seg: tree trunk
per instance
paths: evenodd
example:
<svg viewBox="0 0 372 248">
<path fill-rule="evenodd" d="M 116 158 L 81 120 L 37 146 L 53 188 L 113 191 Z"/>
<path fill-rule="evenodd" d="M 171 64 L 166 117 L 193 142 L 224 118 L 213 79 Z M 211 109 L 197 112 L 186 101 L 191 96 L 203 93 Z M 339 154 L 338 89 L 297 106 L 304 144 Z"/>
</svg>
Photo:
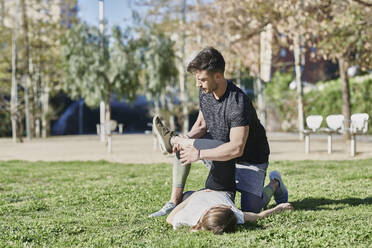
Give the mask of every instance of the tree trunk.
<svg viewBox="0 0 372 248">
<path fill-rule="evenodd" d="M 105 102 L 101 100 L 100 105 L 100 122 L 101 132 L 100 136 L 101 142 L 104 142 L 106 137 L 105 126 L 105 119 L 108 120 L 106 117 L 107 113 L 107 111 L 105 114 L 105 108 L 110 109 L 110 106 L 105 106 Z M 104 2 L 103 0 L 99 0 L 99 23 L 100 21 L 99 27 L 101 35 L 104 35 L 105 28 L 104 21 Z M 102 42 L 102 55 L 100 56 L 104 56 L 104 42 Z M 110 116 L 110 113 L 107 114 Z"/>
<path fill-rule="evenodd" d="M 183 123 L 182 130 L 183 133 L 187 133 L 189 130 L 189 123 L 188 112 L 189 114 L 188 105 L 188 98 L 186 84 L 186 74 L 185 69 L 182 65 L 181 69 L 182 68 L 180 75 L 180 82 L 181 96 L 182 114 Z"/>
<path fill-rule="evenodd" d="M 263 80 L 262 81 L 260 77 L 257 77 L 255 87 L 255 89 L 257 97 L 257 104 L 258 116 L 262 125 L 265 127 L 266 127 L 266 113 L 265 108 L 266 110 L 265 101 L 265 86 Z"/>
<path fill-rule="evenodd" d="M 170 114 L 169 121 L 169 126 L 171 130 L 175 130 L 176 128 L 176 127 L 175 110 L 173 102 L 171 97 L 167 97 L 167 102 L 169 109 Z"/>
<path fill-rule="evenodd" d="M 46 138 L 49 134 L 49 99 L 50 95 L 49 78 L 46 78 L 46 80 L 44 83 L 43 91 L 42 96 L 42 116 L 41 120 L 42 130 L 42 138 Z"/>
<path fill-rule="evenodd" d="M 351 110 L 350 97 L 350 93 L 349 80 L 346 72 L 347 66 L 347 64 L 342 56 L 339 56 L 338 59 L 339 68 L 342 87 L 342 113 L 345 119 L 344 121 L 345 127 L 345 131 L 344 135 L 345 139 L 350 140 L 350 134 L 349 127 L 350 129 Z"/>
<path fill-rule="evenodd" d="M 185 29 L 186 21 L 186 0 L 183 0 L 182 24 L 183 27 L 181 43 L 181 56 L 182 54 L 181 61 L 179 67 L 179 74 L 181 99 L 183 123 L 182 132 L 186 134 L 189 130 L 189 120 L 188 116 L 189 112 L 188 107 L 188 98 L 186 82 L 186 69 L 185 64 L 186 56 L 185 52 L 186 38 L 186 33 Z"/>
<path fill-rule="evenodd" d="M 105 117 L 106 119 L 105 111 L 106 107 L 105 109 L 105 101 L 101 101 L 100 104 L 100 138 L 101 142 L 104 142 L 105 140 L 105 126 L 104 128 L 105 122 Z"/>
<path fill-rule="evenodd" d="M 272 39 L 272 25 L 268 24 L 265 28 L 260 34 L 260 75 L 257 81 L 257 98 L 259 117 L 261 122 L 264 127 L 266 127 L 266 113 L 265 92 L 265 82 L 269 82 L 271 79 L 271 74 L 272 52 L 272 45 L 271 47 Z"/>
<path fill-rule="evenodd" d="M 162 92 L 160 96 L 160 98 L 161 108 L 165 110 L 167 109 L 166 104 L 166 97 L 165 92 Z"/>
<path fill-rule="evenodd" d="M 30 70 L 29 72 L 30 66 L 29 64 L 30 60 L 30 47 L 28 35 L 28 27 L 27 10 L 27 6 L 25 2 L 25 0 L 21 0 L 22 14 L 22 15 L 23 37 L 25 49 L 26 50 L 24 62 L 24 73 L 23 77 L 24 85 L 24 94 L 25 114 L 26 134 L 27 140 L 31 140 L 30 116 L 29 97 L 30 75 Z"/>
<path fill-rule="evenodd" d="M 107 83 L 107 90 L 108 88 L 105 101 L 105 123 L 109 123 L 111 120 L 111 107 L 110 103 L 111 97 L 111 87 L 110 83 Z"/>
<path fill-rule="evenodd" d="M 304 118 L 303 97 L 303 89 L 302 85 L 301 58 L 301 49 L 300 45 L 301 43 L 300 38 L 301 40 L 300 34 L 296 32 L 294 35 L 293 43 L 294 45 L 294 51 L 295 67 L 297 95 L 298 113 L 298 125 L 299 135 L 300 141 L 304 139 L 303 129 L 304 131 Z"/>
<path fill-rule="evenodd" d="M 33 85 L 35 85 L 34 78 L 33 60 L 32 59 L 30 55 L 29 60 L 29 74 L 27 79 L 29 82 L 28 86 L 29 84 L 28 93 L 29 93 L 28 97 L 29 103 L 28 102 L 29 110 L 29 120 L 30 138 L 35 137 L 35 107 L 33 99 L 37 98 L 36 94 L 35 94 Z"/>
<path fill-rule="evenodd" d="M 4 26 L 5 12 L 5 5 L 4 0 L 0 0 L 0 25 L 3 26 Z"/>
<path fill-rule="evenodd" d="M 25 118 L 26 130 L 26 134 L 27 140 L 29 140 L 31 139 L 31 135 L 30 118 L 30 114 L 29 97 L 29 76 L 27 75 L 25 75 L 24 80 L 24 92 L 25 110 Z"/>
<path fill-rule="evenodd" d="M 18 8 L 19 4 L 18 0 L 16 2 L 16 12 L 14 18 L 13 38 L 12 39 L 12 78 L 11 99 L 11 105 L 10 110 L 11 114 L 12 136 L 12 138 L 13 142 L 17 142 L 17 111 L 18 99 L 17 78 L 17 50 L 18 28 Z"/>
<path fill-rule="evenodd" d="M 154 100 L 154 115 L 155 115 L 159 116 L 160 114 L 160 108 L 159 99 L 157 98 L 155 99 Z"/>
</svg>

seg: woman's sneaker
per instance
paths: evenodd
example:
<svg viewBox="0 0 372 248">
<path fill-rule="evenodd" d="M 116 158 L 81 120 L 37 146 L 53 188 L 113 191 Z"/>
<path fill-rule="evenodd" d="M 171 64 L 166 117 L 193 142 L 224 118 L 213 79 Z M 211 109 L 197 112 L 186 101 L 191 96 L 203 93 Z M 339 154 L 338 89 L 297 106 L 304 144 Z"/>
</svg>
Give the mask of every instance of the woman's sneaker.
<svg viewBox="0 0 372 248">
<path fill-rule="evenodd" d="M 159 116 L 155 115 L 153 119 L 153 129 L 158 139 L 160 147 L 160 149 L 164 155 L 169 154 L 167 153 L 172 153 L 171 137 L 176 135 L 178 134 L 174 131 L 170 131 L 167 127 L 164 126 L 159 117 Z"/>
<path fill-rule="evenodd" d="M 170 213 L 176 206 L 177 205 L 172 202 L 168 202 L 158 211 L 153 213 L 148 216 L 149 218 L 163 216 Z"/>
<path fill-rule="evenodd" d="M 276 204 L 279 204 L 288 202 L 288 191 L 283 181 L 279 172 L 277 171 L 271 171 L 269 175 L 270 180 L 276 179 L 279 183 L 279 186 L 277 190 L 277 191 L 274 192 L 274 198 L 276 202 Z"/>
</svg>

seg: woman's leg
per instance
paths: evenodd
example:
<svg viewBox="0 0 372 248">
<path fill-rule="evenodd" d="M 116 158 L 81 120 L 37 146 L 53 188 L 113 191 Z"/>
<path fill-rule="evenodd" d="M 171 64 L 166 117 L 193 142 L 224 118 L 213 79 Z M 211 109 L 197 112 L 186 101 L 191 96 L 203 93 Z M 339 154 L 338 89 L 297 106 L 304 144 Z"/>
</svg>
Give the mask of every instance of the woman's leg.
<svg viewBox="0 0 372 248">
<path fill-rule="evenodd" d="M 180 156 L 179 152 L 176 152 L 174 159 L 172 171 L 172 191 L 170 201 L 165 204 L 159 211 L 153 213 L 148 217 L 153 217 L 162 216 L 167 214 L 174 209 L 176 205 L 180 203 L 183 199 L 183 192 L 185 185 L 191 166 L 190 164 L 183 166 L 180 160 Z M 178 144 L 182 147 L 186 147 L 190 145 L 194 145 L 198 149 L 209 149 L 214 148 L 224 143 L 225 142 L 209 139 L 192 139 L 182 138 L 179 136 L 174 136 L 171 140 L 171 144 L 174 145 Z M 205 161 L 206 167 L 208 168 L 208 161 Z"/>
<path fill-rule="evenodd" d="M 207 149 L 212 149 L 217 147 L 225 143 L 225 142 L 222 141 L 205 138 L 199 139 L 193 139 L 183 138 L 179 136 L 173 136 L 171 142 L 173 144 L 178 144 L 183 148 L 184 148 L 191 145 L 200 150 Z"/>
<path fill-rule="evenodd" d="M 278 187 L 278 182 L 274 180 L 271 180 L 269 184 L 265 186 L 263 190 L 262 197 L 258 197 L 258 196 L 252 193 L 245 191 L 241 191 L 241 207 L 242 211 L 248 212 L 259 213 L 263 208 L 267 206 Z"/>
</svg>

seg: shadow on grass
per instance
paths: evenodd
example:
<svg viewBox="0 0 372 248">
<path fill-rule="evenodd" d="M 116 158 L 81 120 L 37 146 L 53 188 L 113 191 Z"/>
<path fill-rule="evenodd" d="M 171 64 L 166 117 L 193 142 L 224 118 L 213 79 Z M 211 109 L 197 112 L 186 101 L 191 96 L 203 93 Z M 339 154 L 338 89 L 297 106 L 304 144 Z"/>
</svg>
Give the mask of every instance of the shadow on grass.
<svg viewBox="0 0 372 248">
<path fill-rule="evenodd" d="M 345 206 L 333 207 L 324 207 L 322 206 L 331 205 L 347 205 L 352 206 L 367 205 L 371 205 L 372 203 L 372 197 L 368 197 L 363 199 L 361 198 L 348 198 L 336 200 L 332 199 L 322 198 L 307 198 L 300 200 L 292 202 L 291 202 L 295 210 L 322 210 L 333 209 L 333 210 L 345 208 Z"/>
<path fill-rule="evenodd" d="M 242 225 L 237 225 L 237 229 L 235 230 L 238 232 L 243 232 L 253 230 L 261 230 L 265 229 L 265 226 L 261 224 L 259 224 L 256 222 L 248 222 Z"/>
</svg>

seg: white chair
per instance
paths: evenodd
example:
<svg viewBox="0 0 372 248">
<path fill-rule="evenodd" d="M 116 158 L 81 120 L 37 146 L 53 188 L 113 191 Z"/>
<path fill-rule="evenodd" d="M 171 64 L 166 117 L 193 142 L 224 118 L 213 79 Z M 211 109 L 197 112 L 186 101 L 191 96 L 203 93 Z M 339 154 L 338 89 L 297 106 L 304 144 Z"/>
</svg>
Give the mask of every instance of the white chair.
<svg viewBox="0 0 372 248">
<path fill-rule="evenodd" d="M 112 151 L 112 131 L 114 131 L 117 127 L 117 121 L 115 120 L 109 120 L 104 123 L 105 131 L 107 135 L 107 145 L 108 153 L 111 153 Z"/>
<path fill-rule="evenodd" d="M 303 132 L 305 136 L 305 153 L 309 153 L 310 149 L 310 135 L 311 133 L 315 133 L 320 127 L 323 120 L 323 117 L 320 115 L 311 115 L 306 118 L 306 122 L 307 126 L 309 129 L 305 129 Z"/>
<path fill-rule="evenodd" d="M 332 134 L 337 133 L 344 133 L 345 128 L 344 127 L 344 116 L 339 114 L 337 115 L 330 115 L 326 117 L 326 121 L 328 128 L 324 129 L 328 134 L 328 153 L 331 154 L 332 152 Z"/>
<path fill-rule="evenodd" d="M 366 113 L 356 113 L 351 115 L 350 131 L 351 137 L 351 156 L 355 156 L 356 152 L 356 135 L 364 134 L 367 132 L 368 128 L 368 123 L 369 115 Z"/>
</svg>

